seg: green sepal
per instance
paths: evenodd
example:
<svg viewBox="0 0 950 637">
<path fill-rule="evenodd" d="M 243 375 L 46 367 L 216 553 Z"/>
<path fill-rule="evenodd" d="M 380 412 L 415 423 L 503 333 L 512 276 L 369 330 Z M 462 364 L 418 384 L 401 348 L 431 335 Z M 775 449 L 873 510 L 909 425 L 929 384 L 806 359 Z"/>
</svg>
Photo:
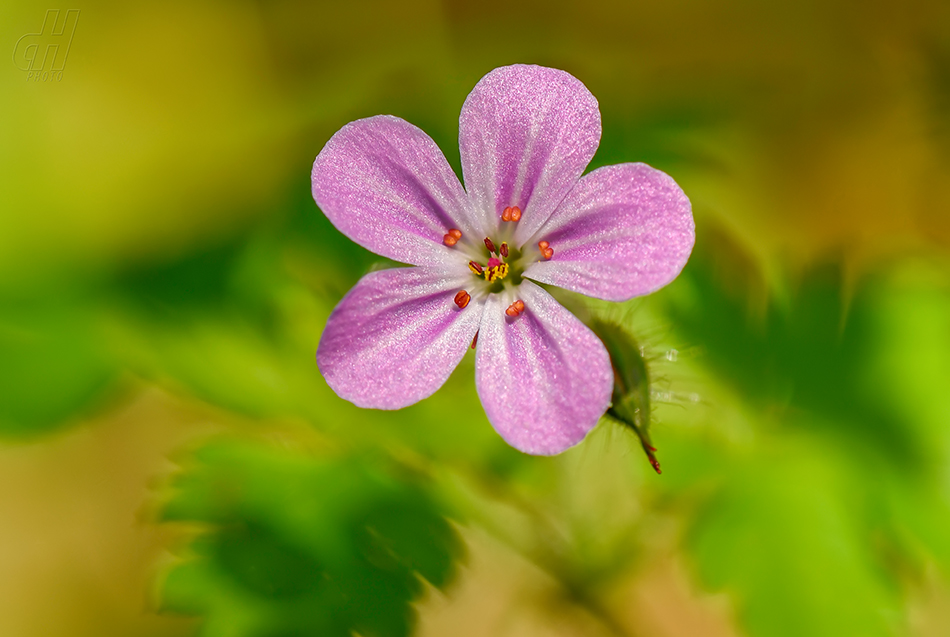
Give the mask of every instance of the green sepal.
<svg viewBox="0 0 950 637">
<path fill-rule="evenodd" d="M 588 324 L 591 329 L 603 342 L 610 357 L 614 375 L 614 382 L 611 405 L 605 414 L 635 432 L 651 464 L 658 474 L 662 472 L 649 436 L 649 429 L 651 408 L 650 401 L 650 387 L 648 366 L 636 339 L 619 325 L 598 319 L 591 319 Z"/>
</svg>

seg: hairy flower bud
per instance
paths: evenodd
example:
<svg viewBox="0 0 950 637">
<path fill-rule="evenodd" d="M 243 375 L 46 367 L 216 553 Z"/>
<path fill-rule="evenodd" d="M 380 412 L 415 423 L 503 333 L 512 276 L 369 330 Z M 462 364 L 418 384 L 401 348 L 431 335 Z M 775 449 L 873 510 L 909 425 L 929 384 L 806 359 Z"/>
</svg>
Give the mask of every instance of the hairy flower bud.
<svg viewBox="0 0 950 637">
<path fill-rule="evenodd" d="M 661 473 L 660 466 L 655 454 L 656 449 L 652 446 L 649 435 L 650 413 L 650 384 L 648 367 L 636 339 L 620 326 L 597 319 L 592 319 L 588 324 L 591 329 L 603 342 L 608 352 L 614 372 L 614 382 L 611 405 L 606 414 L 636 433 L 651 464 L 657 473 Z"/>
</svg>

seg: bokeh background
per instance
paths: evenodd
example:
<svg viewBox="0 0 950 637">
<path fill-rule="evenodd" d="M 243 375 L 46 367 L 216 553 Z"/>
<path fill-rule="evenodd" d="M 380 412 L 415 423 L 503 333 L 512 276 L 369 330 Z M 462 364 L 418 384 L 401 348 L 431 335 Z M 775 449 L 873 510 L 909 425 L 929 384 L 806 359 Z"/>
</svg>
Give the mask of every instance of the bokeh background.
<svg viewBox="0 0 950 637">
<path fill-rule="evenodd" d="M 0 6 L 0 181 L 0 633 L 12 637 L 241 637 L 307 635 L 424 636 L 939 636 L 950 632 L 950 5 L 936 0 L 756 2 L 748 0 L 571 3 L 437 0 L 318 2 L 82 2 L 77 26 L 61 80 L 32 82 L 10 57 L 19 36 L 40 31 L 48 5 L 18 0 Z M 518 61 L 563 68 L 582 80 L 601 102 L 604 138 L 592 166 L 642 160 L 673 175 L 694 203 L 697 247 L 680 279 L 647 299 L 589 306 L 595 315 L 622 325 L 642 346 L 651 372 L 652 434 L 664 472 L 654 474 L 630 431 L 604 421 L 583 444 L 555 458 L 527 457 L 507 447 L 488 425 L 475 395 L 471 354 L 437 395 L 400 412 L 361 411 L 332 394 L 312 357 L 329 312 L 361 275 L 385 263 L 335 232 L 310 199 L 309 166 L 327 139 L 349 120 L 386 112 L 426 129 L 458 171 L 457 116 L 467 92 L 489 69 Z"/>
</svg>

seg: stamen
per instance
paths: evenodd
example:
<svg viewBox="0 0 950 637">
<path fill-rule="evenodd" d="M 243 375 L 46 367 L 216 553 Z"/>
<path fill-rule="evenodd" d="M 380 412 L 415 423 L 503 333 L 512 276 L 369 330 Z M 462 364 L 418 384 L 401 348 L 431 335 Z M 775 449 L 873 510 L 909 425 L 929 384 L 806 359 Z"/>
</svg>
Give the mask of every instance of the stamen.
<svg viewBox="0 0 950 637">
<path fill-rule="evenodd" d="M 516 206 L 511 208 L 511 221 L 516 222 L 520 220 L 522 215 L 522 212 L 520 208 Z"/>
<path fill-rule="evenodd" d="M 448 231 L 443 237 L 443 243 L 447 246 L 451 247 L 457 244 L 458 240 L 461 239 L 462 235 L 461 231 L 453 228 Z"/>
<path fill-rule="evenodd" d="M 495 257 L 491 257 L 488 261 L 487 266 L 489 268 L 491 268 L 499 266 L 502 264 L 502 261 Z"/>
<path fill-rule="evenodd" d="M 508 246 L 506 242 L 503 242 L 500 247 L 500 252 L 501 256 L 507 258 L 509 255 L 509 250 Z"/>
<path fill-rule="evenodd" d="M 468 265 L 471 271 L 478 276 L 481 276 L 483 273 L 483 269 L 481 265 L 474 261 L 470 261 Z"/>
<path fill-rule="evenodd" d="M 486 237 L 484 240 L 485 245 L 487 249 L 488 249 L 490 253 L 496 253 L 496 249 L 493 243 L 490 239 Z"/>
<path fill-rule="evenodd" d="M 543 256 L 546 260 L 550 260 L 553 256 L 554 252 L 552 248 L 548 247 L 549 248 L 544 248 L 541 252 Z"/>
<path fill-rule="evenodd" d="M 459 308 L 464 309 L 469 303 L 472 297 L 465 290 L 461 290 L 455 295 L 454 302 Z"/>
<path fill-rule="evenodd" d="M 477 330 L 476 333 L 473 338 L 473 340 L 471 344 L 471 349 L 475 350 L 477 342 L 479 333 Z"/>
<path fill-rule="evenodd" d="M 549 242 L 543 240 L 538 242 L 538 245 L 539 249 L 543 251 L 545 249 L 549 247 Z"/>
<path fill-rule="evenodd" d="M 506 222 L 511 221 L 511 217 L 512 209 L 511 207 L 506 207 L 503 212 L 501 217 L 502 221 Z"/>
<path fill-rule="evenodd" d="M 525 308 L 524 302 L 520 300 L 517 300 L 508 307 L 505 312 L 507 316 L 514 318 L 520 315 L 524 312 Z"/>
</svg>

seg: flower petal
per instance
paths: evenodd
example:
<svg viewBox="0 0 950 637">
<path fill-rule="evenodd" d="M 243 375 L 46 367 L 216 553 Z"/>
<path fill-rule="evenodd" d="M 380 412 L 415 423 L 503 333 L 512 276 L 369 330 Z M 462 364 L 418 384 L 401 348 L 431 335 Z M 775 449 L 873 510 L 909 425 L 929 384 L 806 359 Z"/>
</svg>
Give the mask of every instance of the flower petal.
<svg viewBox="0 0 950 637">
<path fill-rule="evenodd" d="M 512 446 L 524 452 L 539 455 L 557 454 L 581 441 L 608 408 L 612 390 L 613 376 L 610 360 L 603 343 L 588 328 L 537 285 L 525 280 L 516 290 L 525 305 L 525 313 L 513 319 L 505 315 L 506 304 L 513 299 L 494 293 L 486 302 L 479 333 L 476 356 L 476 381 L 478 393 L 489 420 L 498 433 Z"/>
<path fill-rule="evenodd" d="M 312 172 L 312 191 L 315 201 L 334 226 L 353 241 L 378 254 L 400 262 L 418 265 L 438 265 L 463 258 L 442 243 L 444 235 L 452 228 L 477 235 L 475 241 L 483 239 L 481 228 L 476 229 L 468 212 L 468 201 L 459 181 L 435 142 L 420 129 L 397 117 L 382 115 L 348 123 L 330 139 L 315 160 Z"/>
<path fill-rule="evenodd" d="M 448 273 L 440 269 L 421 267 L 389 269 L 368 274 L 345 296 L 331 314 L 317 350 L 317 363 L 328 384 L 341 397 L 365 408 L 400 409 L 429 396 L 442 386 L 464 355 L 479 327 L 483 305 L 473 301 L 462 310 L 453 301 L 456 293 L 471 281 L 471 276 L 462 265 L 458 271 Z"/>
<path fill-rule="evenodd" d="M 524 276 L 540 282 L 551 284 L 590 296 L 612 301 L 621 301 L 653 292 L 671 282 L 685 266 L 694 243 L 694 224 L 689 200 L 673 179 L 664 173 L 641 163 L 629 163 L 600 168 L 583 177 L 563 201 L 554 214 L 532 239 L 548 241 L 555 254 L 550 261 L 540 261 L 526 268 Z"/>
<path fill-rule="evenodd" d="M 517 205 L 524 212 L 515 234 L 515 242 L 519 246 L 539 228 L 582 174 L 598 147 L 601 134 L 601 120 L 597 101 L 581 82 L 564 71 L 532 65 L 514 65 L 493 70 L 481 79 L 466 99 L 460 116 L 460 149 L 464 179 L 475 213 L 483 217 L 485 235 L 494 233 L 504 208 Z"/>
</svg>

